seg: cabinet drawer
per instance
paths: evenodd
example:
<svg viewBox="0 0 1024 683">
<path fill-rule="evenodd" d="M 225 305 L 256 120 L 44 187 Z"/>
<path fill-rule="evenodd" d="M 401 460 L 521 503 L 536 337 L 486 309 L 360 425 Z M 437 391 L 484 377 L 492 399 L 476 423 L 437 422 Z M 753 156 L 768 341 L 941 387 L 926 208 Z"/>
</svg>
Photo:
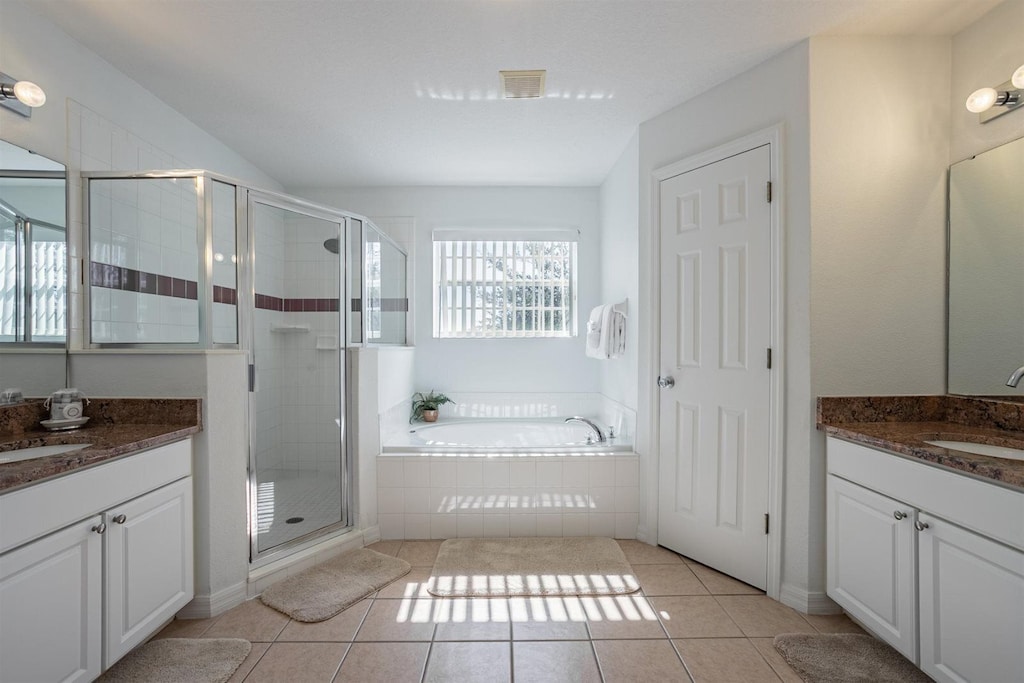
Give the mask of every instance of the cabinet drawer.
<svg viewBox="0 0 1024 683">
<path fill-rule="evenodd" d="M 185 440 L 144 451 L 5 494 L 0 497 L 0 554 L 22 544 L 62 528 L 91 515 L 99 513 L 125 501 L 191 474 L 191 440 Z"/>
</svg>

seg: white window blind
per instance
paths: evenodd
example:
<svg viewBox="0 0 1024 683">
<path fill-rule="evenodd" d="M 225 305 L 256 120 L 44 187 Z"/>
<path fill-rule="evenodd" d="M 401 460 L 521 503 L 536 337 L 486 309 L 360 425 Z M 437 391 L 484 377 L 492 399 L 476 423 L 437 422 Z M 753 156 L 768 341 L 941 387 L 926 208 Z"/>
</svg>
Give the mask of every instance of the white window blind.
<svg viewBox="0 0 1024 683">
<path fill-rule="evenodd" d="M 577 232 L 564 230 L 531 230 L 501 231 L 498 240 L 479 231 L 453 230 L 434 231 L 435 316 L 435 337 L 490 338 L 567 337 L 576 336 L 576 284 Z"/>
</svg>

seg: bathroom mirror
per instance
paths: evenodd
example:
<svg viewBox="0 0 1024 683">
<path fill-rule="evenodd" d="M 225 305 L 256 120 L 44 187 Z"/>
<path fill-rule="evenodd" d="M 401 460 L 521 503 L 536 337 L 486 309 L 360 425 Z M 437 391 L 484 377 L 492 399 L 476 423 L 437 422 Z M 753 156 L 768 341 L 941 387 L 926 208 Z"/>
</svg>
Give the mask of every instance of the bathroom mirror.
<svg viewBox="0 0 1024 683">
<path fill-rule="evenodd" d="M 0 389 L 21 388 L 25 397 L 45 396 L 66 384 L 67 294 L 67 203 L 66 170 L 63 165 L 5 141 L 0 141 L 0 296 Z"/>
<path fill-rule="evenodd" d="M 948 300 L 948 393 L 993 396 L 1024 396 L 1024 381 L 1016 388 L 1005 385 L 1012 372 L 1024 364 L 1024 188 L 1024 142 L 1021 138 L 951 166 L 949 179 Z"/>
</svg>

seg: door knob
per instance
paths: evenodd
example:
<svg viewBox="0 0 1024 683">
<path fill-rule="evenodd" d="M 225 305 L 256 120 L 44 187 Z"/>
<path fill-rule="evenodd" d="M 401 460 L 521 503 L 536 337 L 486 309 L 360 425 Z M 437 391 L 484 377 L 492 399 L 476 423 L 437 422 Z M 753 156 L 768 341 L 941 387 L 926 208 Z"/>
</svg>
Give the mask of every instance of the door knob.
<svg viewBox="0 0 1024 683">
<path fill-rule="evenodd" d="M 657 383 L 660 388 L 671 388 L 675 386 L 675 381 L 673 377 L 669 376 L 658 376 Z"/>
</svg>

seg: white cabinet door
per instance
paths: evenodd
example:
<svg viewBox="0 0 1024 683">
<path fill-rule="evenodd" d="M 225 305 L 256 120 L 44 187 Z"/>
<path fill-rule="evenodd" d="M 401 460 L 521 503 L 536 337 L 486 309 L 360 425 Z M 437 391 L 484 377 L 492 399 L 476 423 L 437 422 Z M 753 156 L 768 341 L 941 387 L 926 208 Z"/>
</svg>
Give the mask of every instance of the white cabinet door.
<svg viewBox="0 0 1024 683">
<path fill-rule="evenodd" d="M 827 479 L 827 594 L 850 614 L 913 662 L 917 663 L 915 546 L 914 527 L 917 512 L 911 507 L 830 474 Z"/>
<path fill-rule="evenodd" d="M 102 589 L 102 538 L 101 517 L 94 516 L 0 556 L 0 681 L 20 682 L 91 681 L 101 673 L 100 644 L 102 621 L 101 593 Z"/>
<path fill-rule="evenodd" d="M 164 621 L 168 620 L 193 598 L 193 541 L 192 478 L 188 477 L 109 510 L 103 515 L 107 524 L 106 573 L 105 580 L 107 609 L 105 631 L 104 668 L 108 668 L 135 646 L 142 642 Z"/>
<path fill-rule="evenodd" d="M 919 533 L 920 646 L 922 670 L 937 681 L 1024 681 L 1024 554 L 940 519 L 921 514 L 920 523 L 929 525 Z"/>
</svg>

